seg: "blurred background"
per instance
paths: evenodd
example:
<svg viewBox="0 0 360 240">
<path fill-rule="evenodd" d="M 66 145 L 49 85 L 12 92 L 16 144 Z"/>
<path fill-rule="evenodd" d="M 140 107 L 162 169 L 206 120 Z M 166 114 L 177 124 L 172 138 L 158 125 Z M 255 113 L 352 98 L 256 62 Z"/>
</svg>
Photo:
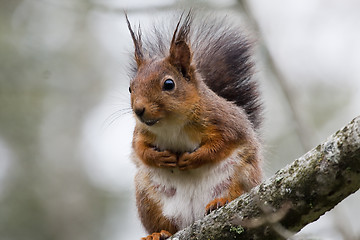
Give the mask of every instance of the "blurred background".
<svg viewBox="0 0 360 240">
<path fill-rule="evenodd" d="M 145 234 L 138 219 L 135 204 L 133 177 L 135 169 L 129 158 L 131 137 L 134 124 L 129 106 L 128 75 L 129 57 L 133 47 L 122 10 L 126 9 L 133 25 L 140 23 L 145 32 L 154 19 L 165 19 L 174 14 L 174 10 L 196 8 L 199 16 L 205 12 L 232 18 L 256 44 L 254 58 L 257 70 L 256 77 L 260 82 L 265 108 L 263 134 L 265 149 L 265 173 L 268 177 L 312 148 L 360 114 L 360 0 L 305 0 L 301 1 L 287 0 L 218 1 L 214 0 L 193 1 L 159 0 L 154 1 L 136 0 L 62 0 L 0 0 L 0 240 L 63 240 L 67 239 L 82 240 L 102 239 L 107 240 L 137 239 Z M 307 226 L 297 235 L 314 239 L 360 239 L 360 192 L 349 197 L 314 223 Z"/>
</svg>

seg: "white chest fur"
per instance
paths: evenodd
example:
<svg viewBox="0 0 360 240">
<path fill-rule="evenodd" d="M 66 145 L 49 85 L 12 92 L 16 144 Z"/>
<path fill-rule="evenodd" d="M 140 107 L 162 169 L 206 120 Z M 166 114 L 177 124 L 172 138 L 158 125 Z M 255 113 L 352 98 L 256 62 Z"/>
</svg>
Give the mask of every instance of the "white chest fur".
<svg viewBox="0 0 360 240">
<path fill-rule="evenodd" d="M 195 149 L 199 147 L 200 143 L 193 140 L 191 140 L 183 128 L 182 124 L 178 123 L 174 123 L 170 122 L 162 125 L 166 125 L 166 127 L 161 127 L 155 126 L 150 129 L 148 129 L 156 135 L 156 140 L 153 144 L 161 150 L 170 150 L 174 152 L 191 152 L 195 150 Z"/>
<path fill-rule="evenodd" d="M 202 218 L 205 214 L 205 208 L 208 203 L 214 199 L 225 196 L 233 174 L 233 164 L 235 163 L 234 156 L 233 156 L 214 166 L 205 166 L 198 169 L 187 171 L 173 170 L 154 168 L 147 168 L 152 182 L 160 196 L 160 202 L 163 214 L 168 218 L 174 220 L 180 229 L 188 226 L 195 221 Z"/>
<path fill-rule="evenodd" d="M 151 183 L 158 194 L 158 198 L 156 200 L 160 199 L 160 203 L 163 215 L 169 219 L 174 220 L 180 229 L 184 228 L 205 215 L 205 208 L 208 203 L 216 198 L 225 197 L 234 171 L 232 165 L 235 164 L 236 152 L 232 156 L 216 165 L 206 165 L 197 169 L 182 171 L 175 169 L 152 168 L 147 166 L 141 166 L 139 170 L 146 174 L 143 175 L 149 176 Z M 166 128 L 154 126 L 148 129 L 156 135 L 156 142 L 153 144 L 161 150 L 170 150 L 176 152 L 191 152 L 198 148 L 200 143 L 191 140 L 178 122 L 170 127 L 171 123 L 167 123 Z"/>
</svg>

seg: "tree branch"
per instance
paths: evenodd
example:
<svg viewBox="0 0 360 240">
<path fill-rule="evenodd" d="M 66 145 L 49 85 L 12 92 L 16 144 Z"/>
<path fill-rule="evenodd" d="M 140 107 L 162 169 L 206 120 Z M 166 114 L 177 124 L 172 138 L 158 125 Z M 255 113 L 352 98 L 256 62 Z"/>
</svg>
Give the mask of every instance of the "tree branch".
<svg viewBox="0 0 360 240">
<path fill-rule="evenodd" d="M 244 194 L 224 207 L 216 211 L 175 234 L 170 239 L 190 240 L 201 239 L 219 239 L 223 240 L 230 239 L 282 239 L 290 237 L 293 233 L 297 232 L 309 223 L 316 220 L 327 211 L 331 209 L 345 198 L 360 188 L 360 115 L 342 129 L 338 131 L 321 144 L 278 172 L 273 176 L 246 194 Z"/>
</svg>

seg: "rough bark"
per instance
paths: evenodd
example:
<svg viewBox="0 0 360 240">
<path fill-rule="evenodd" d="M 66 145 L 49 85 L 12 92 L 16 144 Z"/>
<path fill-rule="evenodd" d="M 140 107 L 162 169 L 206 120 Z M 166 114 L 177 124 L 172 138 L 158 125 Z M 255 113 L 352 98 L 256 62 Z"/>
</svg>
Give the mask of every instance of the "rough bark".
<svg viewBox="0 0 360 240">
<path fill-rule="evenodd" d="M 168 239 L 192 240 L 199 239 L 223 240 L 230 239 L 268 239 L 266 240 L 288 238 L 308 224 L 316 220 L 327 211 L 331 209 L 345 198 L 359 189 L 360 185 L 360 115 L 342 129 L 338 131 L 321 144 L 278 172 L 273 176 L 247 193 L 225 206 L 177 233 Z"/>
</svg>

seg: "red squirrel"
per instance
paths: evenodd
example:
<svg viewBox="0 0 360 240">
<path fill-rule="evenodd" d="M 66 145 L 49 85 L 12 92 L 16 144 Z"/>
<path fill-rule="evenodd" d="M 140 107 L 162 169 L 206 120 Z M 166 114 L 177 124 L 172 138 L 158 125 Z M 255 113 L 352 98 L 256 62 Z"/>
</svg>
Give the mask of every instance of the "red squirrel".
<svg viewBox="0 0 360 240">
<path fill-rule="evenodd" d="M 170 33 L 155 28 L 151 35 L 143 40 L 140 27 L 134 32 L 126 15 L 128 27 L 135 47 L 133 70 L 133 76 L 130 82 L 131 105 L 136 121 L 132 144 L 133 151 L 132 156 L 137 168 L 135 179 L 137 208 L 143 226 L 150 235 L 141 239 L 152 240 L 166 239 L 176 232 L 190 225 L 198 219 L 231 201 L 258 184 L 262 181 L 261 159 L 261 146 L 258 132 L 261 122 L 262 107 L 259 98 L 258 84 L 253 78 L 253 64 L 250 53 L 251 45 L 237 28 L 229 26 L 226 21 L 199 21 L 195 23 L 193 14 L 190 10 L 185 17 L 181 16 L 177 24 Z"/>
</svg>

